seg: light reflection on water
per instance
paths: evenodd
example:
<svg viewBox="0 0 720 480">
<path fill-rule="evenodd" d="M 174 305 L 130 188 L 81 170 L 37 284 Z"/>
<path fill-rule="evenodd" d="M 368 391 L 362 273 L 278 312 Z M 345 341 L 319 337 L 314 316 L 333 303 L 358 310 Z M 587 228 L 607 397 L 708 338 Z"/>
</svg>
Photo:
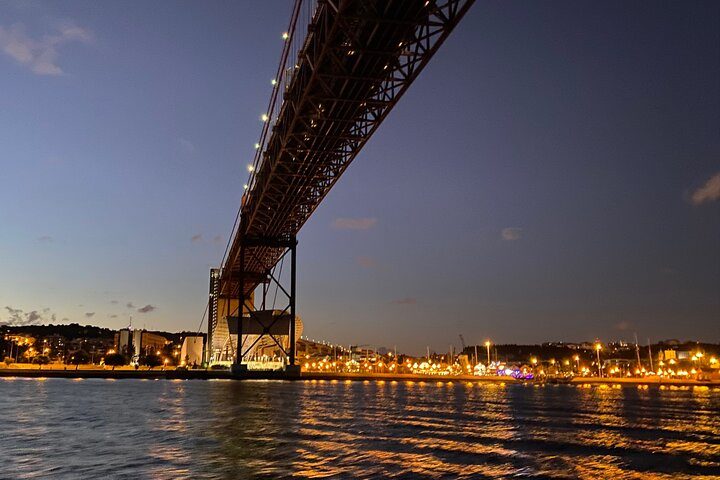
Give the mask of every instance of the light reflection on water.
<svg viewBox="0 0 720 480">
<path fill-rule="evenodd" d="M 480 478 L 675 478 L 720 476 L 720 390 L 704 388 L 681 389 L 503 385 L 453 382 L 221 381 L 158 382 L 89 380 L 84 381 L 15 379 L 0 382 L 0 466 L 0 478 L 164 478 Z"/>
</svg>

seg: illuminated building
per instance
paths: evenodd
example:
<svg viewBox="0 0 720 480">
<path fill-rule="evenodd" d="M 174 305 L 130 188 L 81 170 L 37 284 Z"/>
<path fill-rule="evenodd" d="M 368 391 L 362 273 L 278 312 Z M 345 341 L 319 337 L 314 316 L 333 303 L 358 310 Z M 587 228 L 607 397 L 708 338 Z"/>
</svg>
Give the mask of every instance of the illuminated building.
<svg viewBox="0 0 720 480">
<path fill-rule="evenodd" d="M 204 337 L 200 336 L 187 336 L 183 339 L 180 352 L 180 356 L 179 360 L 182 365 L 190 366 L 197 365 L 201 365 L 203 360 L 203 353 Z"/>
<path fill-rule="evenodd" d="M 141 354 L 147 354 L 162 350 L 169 342 L 166 337 L 139 329 L 125 328 L 118 331 L 115 335 L 115 340 L 114 344 L 117 352 L 132 357 L 133 360 L 137 360 Z"/>
</svg>

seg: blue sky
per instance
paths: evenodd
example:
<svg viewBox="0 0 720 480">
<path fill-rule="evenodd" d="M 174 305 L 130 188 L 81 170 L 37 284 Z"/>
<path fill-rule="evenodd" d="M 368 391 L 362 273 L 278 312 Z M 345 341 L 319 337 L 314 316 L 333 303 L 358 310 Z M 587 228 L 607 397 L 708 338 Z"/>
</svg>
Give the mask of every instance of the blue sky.
<svg viewBox="0 0 720 480">
<path fill-rule="evenodd" d="M 298 306 L 308 336 L 340 342 L 444 350 L 462 334 L 469 343 L 490 338 L 498 342 L 627 338 L 720 338 L 720 34 L 717 29 L 720 7 L 716 2 L 553 2 L 478 1 L 300 233 Z M 258 118 L 266 106 L 292 4 L 288 1 L 260 2 L 16 2 L 0 4 L 0 322 L 76 321 L 118 328 L 129 322 L 155 329 L 196 329 L 207 298 L 208 269 L 220 262 L 261 125 Z"/>
</svg>

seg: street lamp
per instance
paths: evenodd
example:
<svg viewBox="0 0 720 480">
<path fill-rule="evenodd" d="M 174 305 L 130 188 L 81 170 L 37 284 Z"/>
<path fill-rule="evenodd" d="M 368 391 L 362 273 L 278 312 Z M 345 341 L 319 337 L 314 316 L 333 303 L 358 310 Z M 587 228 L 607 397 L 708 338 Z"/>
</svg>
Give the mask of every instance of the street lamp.
<svg viewBox="0 0 720 480">
<path fill-rule="evenodd" d="M 577 369 L 578 373 L 580 372 L 579 355 L 575 354 L 577 355 L 574 355 L 573 359 L 576 363 L 577 365 Z"/>
<path fill-rule="evenodd" d="M 595 345 L 596 355 L 597 353 L 598 373 L 599 377 L 602 378 L 602 373 L 600 361 L 600 351 L 602 348 L 602 346 L 598 341 Z"/>
<path fill-rule="evenodd" d="M 485 344 L 487 351 L 487 358 L 488 368 L 490 364 L 490 347 L 491 343 L 488 339 L 485 343 Z"/>
</svg>

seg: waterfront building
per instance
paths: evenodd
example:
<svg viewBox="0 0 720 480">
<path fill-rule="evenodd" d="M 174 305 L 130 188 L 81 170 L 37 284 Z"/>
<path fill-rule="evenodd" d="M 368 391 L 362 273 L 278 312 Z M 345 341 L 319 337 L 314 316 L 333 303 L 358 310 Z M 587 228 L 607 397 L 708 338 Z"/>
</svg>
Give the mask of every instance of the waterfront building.
<svg viewBox="0 0 720 480">
<path fill-rule="evenodd" d="M 194 366 L 201 365 L 203 361 L 203 356 L 204 336 L 187 336 L 183 338 L 180 354 L 180 365 L 185 366 Z"/>
<path fill-rule="evenodd" d="M 668 361 L 671 359 L 679 361 L 680 360 L 689 360 L 691 357 L 691 352 L 673 349 L 664 349 L 659 352 L 658 356 L 658 360 L 663 361 Z"/>
<path fill-rule="evenodd" d="M 129 327 L 119 330 L 115 335 L 115 339 L 114 344 L 117 352 L 132 357 L 133 360 L 137 360 L 141 354 L 148 355 L 162 350 L 170 342 L 163 336 L 140 329 L 133 329 Z"/>
<path fill-rule="evenodd" d="M 329 357 L 333 358 L 345 355 L 347 353 L 347 349 L 339 345 L 323 342 L 319 342 L 303 337 L 297 343 L 297 355 L 300 357 Z"/>
</svg>

